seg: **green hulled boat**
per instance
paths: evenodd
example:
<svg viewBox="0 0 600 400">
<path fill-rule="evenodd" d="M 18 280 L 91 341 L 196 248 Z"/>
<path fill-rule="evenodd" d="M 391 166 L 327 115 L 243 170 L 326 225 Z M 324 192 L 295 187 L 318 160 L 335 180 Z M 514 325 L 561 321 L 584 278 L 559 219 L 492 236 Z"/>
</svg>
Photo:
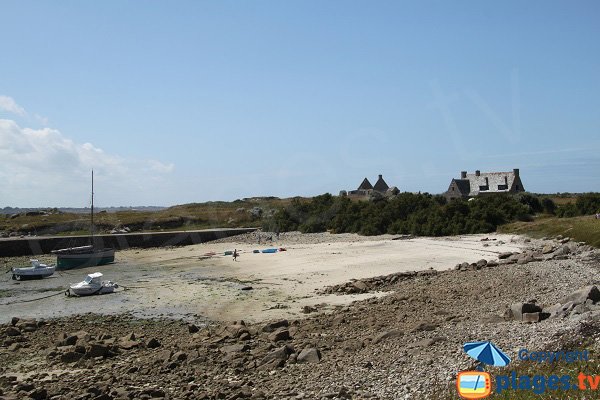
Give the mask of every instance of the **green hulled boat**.
<svg viewBox="0 0 600 400">
<path fill-rule="evenodd" d="M 91 208 L 90 245 L 75 247 L 71 247 L 52 251 L 57 257 L 57 261 L 56 270 L 63 270 L 103 265 L 114 262 L 115 256 L 115 250 L 111 248 L 101 248 L 97 247 L 94 238 L 94 211 L 93 170 L 92 173 L 92 191 Z"/>
</svg>

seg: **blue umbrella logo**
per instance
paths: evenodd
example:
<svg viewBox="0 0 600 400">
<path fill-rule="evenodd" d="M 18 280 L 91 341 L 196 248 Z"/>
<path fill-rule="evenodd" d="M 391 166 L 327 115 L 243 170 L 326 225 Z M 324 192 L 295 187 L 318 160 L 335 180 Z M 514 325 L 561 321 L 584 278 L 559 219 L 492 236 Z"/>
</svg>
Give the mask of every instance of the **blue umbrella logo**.
<svg viewBox="0 0 600 400">
<path fill-rule="evenodd" d="M 492 366 L 505 366 L 510 363 L 511 359 L 492 343 L 488 341 L 483 341 L 481 342 L 473 342 L 465 343 L 463 347 L 465 352 L 470 356 L 481 363 Z"/>
</svg>

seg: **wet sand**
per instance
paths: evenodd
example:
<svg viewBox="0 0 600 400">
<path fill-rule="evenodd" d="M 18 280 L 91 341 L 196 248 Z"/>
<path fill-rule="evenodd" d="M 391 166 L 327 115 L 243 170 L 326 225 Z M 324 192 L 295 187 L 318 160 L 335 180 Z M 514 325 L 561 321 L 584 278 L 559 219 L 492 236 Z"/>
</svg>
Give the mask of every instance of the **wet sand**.
<svg viewBox="0 0 600 400">
<path fill-rule="evenodd" d="M 40 318 L 47 318 L 92 312 L 110 314 L 130 313 L 140 317 L 167 317 L 198 321 L 206 318 L 216 320 L 245 320 L 255 322 L 281 317 L 296 318 L 302 315 L 302 306 L 314 306 L 323 309 L 365 298 L 382 295 L 381 293 L 344 296 L 315 294 L 319 289 L 352 280 L 410 270 L 416 271 L 431 268 L 442 270 L 452 268 L 458 263 L 497 258 L 497 253 L 521 249 L 521 240 L 514 241 L 512 235 L 473 235 L 443 238 L 420 238 L 397 240 L 388 235 L 375 238 L 367 238 L 349 234 L 339 235 L 321 234 L 303 235 L 281 235 L 280 240 L 260 245 L 247 235 L 202 244 L 176 248 L 132 249 L 117 252 L 115 264 L 105 266 L 58 272 L 52 277 L 41 280 L 17 282 L 10 280 L 9 273 L 0 277 L 0 323 L 9 321 L 12 316 Z M 62 295 L 68 284 L 83 280 L 86 274 L 101 271 L 107 280 L 115 281 L 123 287 L 115 294 L 77 298 Z M 256 254 L 251 251 L 267 247 L 284 247 L 287 251 L 270 254 Z M 235 249 L 240 253 L 237 261 L 223 253 Z M 210 258 L 204 255 L 211 252 L 218 254 Z M 240 290 L 245 286 L 251 286 L 253 290 Z"/>
</svg>

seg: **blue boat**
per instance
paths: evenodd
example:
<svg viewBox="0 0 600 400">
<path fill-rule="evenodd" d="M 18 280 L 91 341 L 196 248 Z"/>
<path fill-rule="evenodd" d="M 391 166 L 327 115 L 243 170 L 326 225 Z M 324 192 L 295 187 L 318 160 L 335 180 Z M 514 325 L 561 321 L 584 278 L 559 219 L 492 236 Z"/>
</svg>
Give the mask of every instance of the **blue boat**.
<svg viewBox="0 0 600 400">
<path fill-rule="evenodd" d="M 270 249 L 265 249 L 260 252 L 264 253 L 276 253 L 278 251 L 277 248 L 268 248 Z"/>
</svg>

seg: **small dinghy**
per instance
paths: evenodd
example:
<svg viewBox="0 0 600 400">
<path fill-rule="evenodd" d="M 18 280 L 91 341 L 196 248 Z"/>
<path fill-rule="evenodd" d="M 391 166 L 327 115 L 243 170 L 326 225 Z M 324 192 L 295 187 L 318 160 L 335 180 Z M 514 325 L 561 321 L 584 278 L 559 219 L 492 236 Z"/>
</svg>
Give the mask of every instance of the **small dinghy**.
<svg viewBox="0 0 600 400">
<path fill-rule="evenodd" d="M 12 276 L 13 280 L 40 279 L 53 275 L 56 267 L 53 265 L 48 265 L 41 263 L 36 259 L 30 259 L 31 265 L 30 267 L 15 268 L 11 268 Z"/>
<path fill-rule="evenodd" d="M 117 284 L 111 281 L 101 281 L 103 274 L 98 272 L 87 275 L 85 280 L 76 284 L 71 284 L 69 288 L 65 293 L 68 297 L 72 294 L 79 296 L 86 296 L 91 295 L 112 293 L 118 286 Z"/>
<path fill-rule="evenodd" d="M 264 253 L 275 253 L 279 250 L 276 248 L 267 248 L 269 249 L 265 249 L 260 252 Z"/>
</svg>

